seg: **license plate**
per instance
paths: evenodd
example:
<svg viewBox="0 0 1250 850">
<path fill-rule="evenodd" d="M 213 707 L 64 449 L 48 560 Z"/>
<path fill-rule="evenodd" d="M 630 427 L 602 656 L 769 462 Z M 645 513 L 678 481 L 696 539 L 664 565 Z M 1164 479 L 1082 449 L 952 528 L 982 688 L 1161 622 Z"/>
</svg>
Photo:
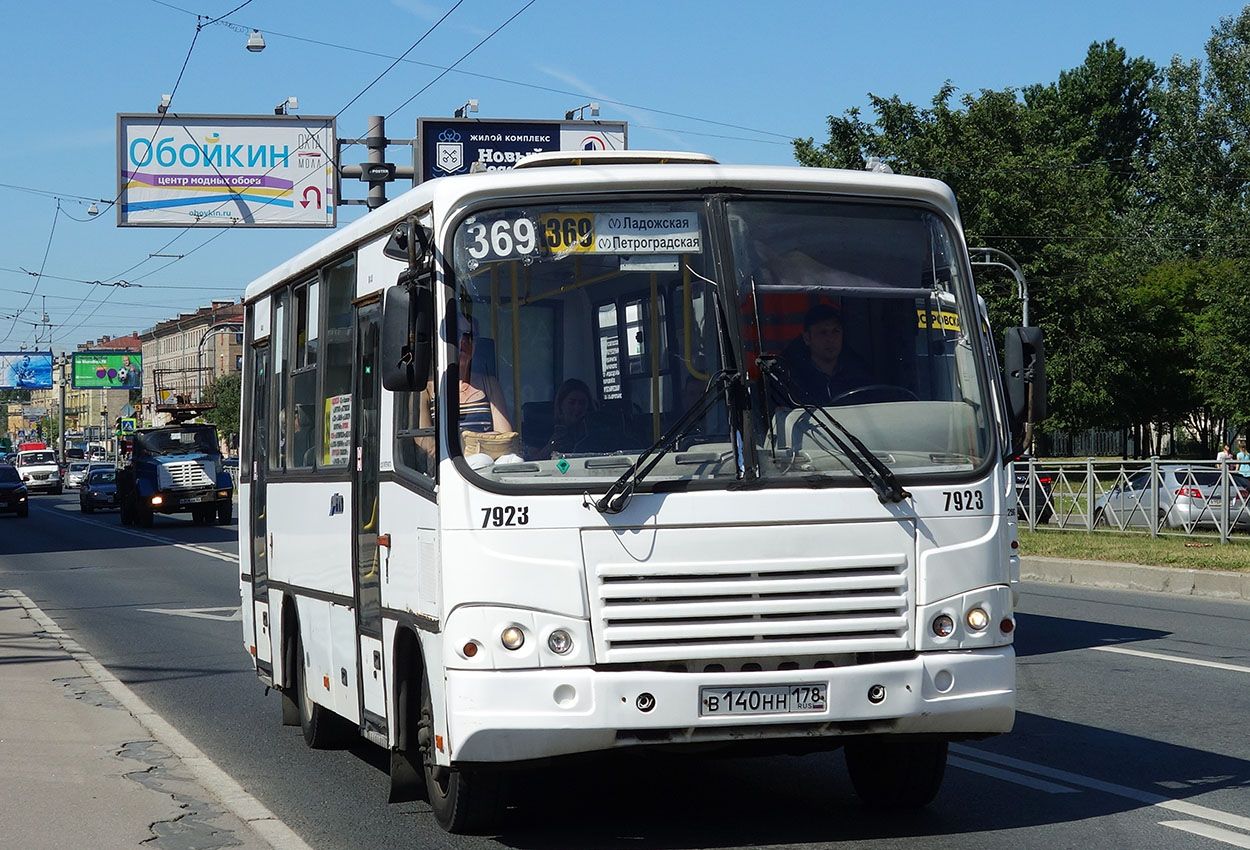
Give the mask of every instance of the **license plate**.
<svg viewBox="0 0 1250 850">
<path fill-rule="evenodd" d="M 827 708 L 827 683 L 813 684 L 795 684 L 759 687 L 700 687 L 700 716 L 759 715 L 824 712 Z"/>
</svg>

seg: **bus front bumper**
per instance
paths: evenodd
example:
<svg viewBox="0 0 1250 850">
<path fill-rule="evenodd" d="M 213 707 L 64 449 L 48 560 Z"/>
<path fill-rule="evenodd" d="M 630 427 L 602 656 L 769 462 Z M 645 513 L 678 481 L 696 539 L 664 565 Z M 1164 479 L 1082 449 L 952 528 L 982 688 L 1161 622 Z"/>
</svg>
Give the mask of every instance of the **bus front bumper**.
<svg viewBox="0 0 1250 850">
<path fill-rule="evenodd" d="M 707 673 L 596 670 L 580 668 L 503 671 L 447 671 L 450 756 L 455 762 L 508 762 L 634 746 L 829 738 L 869 734 L 925 734 L 953 739 L 981 737 L 1010 731 L 1015 717 L 1015 652 L 1009 647 L 945 653 L 924 653 L 902 660 L 843 667 L 796 670 Z M 701 716 L 703 688 L 745 689 L 826 684 L 828 697 L 822 711 L 778 714 L 724 714 Z"/>
</svg>

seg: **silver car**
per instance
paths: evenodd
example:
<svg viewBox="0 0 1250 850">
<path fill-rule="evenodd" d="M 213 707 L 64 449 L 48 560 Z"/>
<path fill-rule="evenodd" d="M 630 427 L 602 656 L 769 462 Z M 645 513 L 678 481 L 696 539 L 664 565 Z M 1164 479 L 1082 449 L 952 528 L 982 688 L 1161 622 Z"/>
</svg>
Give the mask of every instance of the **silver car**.
<svg viewBox="0 0 1250 850">
<path fill-rule="evenodd" d="M 78 488 L 86 477 L 90 467 L 90 463 L 83 461 L 75 461 L 68 464 L 64 485 L 68 488 Z"/>
<path fill-rule="evenodd" d="M 1207 467 L 1178 464 L 1167 464 L 1158 466 L 1157 487 L 1153 485 L 1149 468 L 1130 475 L 1095 501 L 1094 524 L 1118 527 L 1168 528 L 1192 530 L 1197 527 L 1220 527 L 1224 510 L 1225 484 L 1222 471 L 1217 467 Z M 1227 514 L 1232 527 L 1250 530 L 1250 477 L 1229 471 L 1227 483 Z"/>
</svg>

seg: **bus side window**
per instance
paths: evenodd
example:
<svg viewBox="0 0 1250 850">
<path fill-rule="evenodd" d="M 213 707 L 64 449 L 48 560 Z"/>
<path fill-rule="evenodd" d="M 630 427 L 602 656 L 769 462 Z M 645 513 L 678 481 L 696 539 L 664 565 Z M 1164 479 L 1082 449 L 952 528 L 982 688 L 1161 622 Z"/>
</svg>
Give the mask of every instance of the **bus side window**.
<svg viewBox="0 0 1250 850">
<path fill-rule="evenodd" d="M 322 382 L 321 405 L 317 412 L 322 439 L 321 453 L 318 466 L 346 466 L 350 452 L 334 448 L 335 428 L 350 428 L 351 397 L 354 361 L 354 314 L 352 303 L 356 288 L 356 267 L 354 253 L 322 270 L 325 312 L 323 317 L 324 329 L 319 352 L 321 360 Z"/>
<path fill-rule="evenodd" d="M 394 399 L 395 418 L 394 427 L 395 436 L 394 455 L 397 466 L 412 471 L 427 479 L 435 479 L 438 459 L 436 422 L 437 410 L 435 388 L 438 384 L 436 376 L 432 375 L 426 387 L 419 391 L 396 392 Z M 434 364 L 433 354 L 434 336 L 430 340 L 429 363 Z"/>
</svg>

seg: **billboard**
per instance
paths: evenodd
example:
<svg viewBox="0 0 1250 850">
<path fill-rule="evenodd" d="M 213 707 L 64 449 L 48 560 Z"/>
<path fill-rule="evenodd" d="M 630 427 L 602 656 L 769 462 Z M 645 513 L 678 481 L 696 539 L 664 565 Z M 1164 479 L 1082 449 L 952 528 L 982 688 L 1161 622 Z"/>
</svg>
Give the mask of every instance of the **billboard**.
<svg viewBox="0 0 1250 850">
<path fill-rule="evenodd" d="M 334 117 L 283 115 L 263 116 L 118 114 L 118 226 L 335 227 L 337 204 L 334 195 L 336 137 Z"/>
<path fill-rule="evenodd" d="M 72 354 L 72 386 L 76 389 L 130 389 L 142 387 L 141 365 L 142 359 L 140 352 L 98 351 L 96 352 L 77 352 Z"/>
<path fill-rule="evenodd" d="M 476 165 L 478 170 L 508 170 L 523 156 L 537 152 L 588 150 L 624 150 L 627 146 L 627 126 L 626 122 L 498 120 L 420 118 L 418 122 L 416 176 L 418 182 L 437 177 L 467 173 Z"/>
<path fill-rule="evenodd" d="M 53 365 L 53 356 L 51 352 L 0 352 L 0 389 L 50 389 L 53 385 L 52 369 Z"/>
</svg>

